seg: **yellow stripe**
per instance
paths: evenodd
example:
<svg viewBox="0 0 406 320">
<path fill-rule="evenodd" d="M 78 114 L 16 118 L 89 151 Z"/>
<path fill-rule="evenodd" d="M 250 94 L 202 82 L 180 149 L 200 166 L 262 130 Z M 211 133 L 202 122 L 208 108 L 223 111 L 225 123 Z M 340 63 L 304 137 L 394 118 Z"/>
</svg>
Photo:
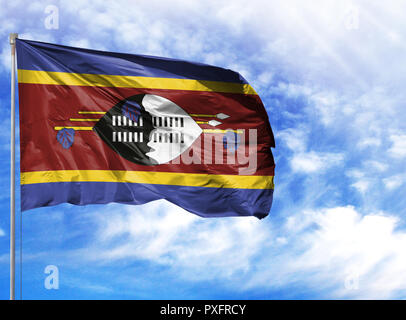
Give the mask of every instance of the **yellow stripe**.
<svg viewBox="0 0 406 320">
<path fill-rule="evenodd" d="M 158 89 L 183 90 L 219 92 L 232 93 L 251 94 L 256 95 L 255 90 L 248 84 L 244 84 L 215 81 L 209 81 L 186 79 L 162 78 L 110 75 L 92 74 L 86 74 L 59 72 L 54 72 L 30 70 L 18 69 L 18 82 L 22 83 L 60 85 L 83 86 L 110 87 L 143 88 Z"/>
<path fill-rule="evenodd" d="M 229 129 L 225 130 L 217 129 L 202 129 L 203 133 L 213 133 L 211 134 L 220 133 L 234 132 L 237 133 L 242 133 L 244 132 L 240 129 L 234 130 Z M 72 129 L 76 130 L 89 131 L 93 129 L 93 127 L 86 127 L 68 126 L 57 126 L 53 128 L 55 129 L 54 130 L 58 131 L 65 128 Z"/>
<path fill-rule="evenodd" d="M 243 130 L 239 129 L 235 130 L 227 129 L 228 130 L 214 129 L 202 129 L 203 133 L 223 133 L 232 132 L 239 133 L 243 133 Z"/>
<path fill-rule="evenodd" d="M 81 130 L 85 130 L 88 131 L 93 130 L 93 127 L 84 127 L 68 126 L 62 126 L 58 127 L 53 127 L 55 128 L 53 129 L 58 131 L 66 128 L 67 129 Z"/>
<path fill-rule="evenodd" d="M 203 114 L 189 114 L 190 116 L 195 117 L 217 117 L 217 115 Z"/>
<path fill-rule="evenodd" d="M 134 171 L 118 171 L 96 170 L 60 170 L 58 171 L 47 171 L 25 172 L 21 172 L 21 184 L 51 183 L 60 182 L 113 182 L 136 183 L 167 185 L 190 186 L 201 187 L 224 188 L 259 189 L 274 189 L 273 176 L 253 176 L 231 175 L 220 175 L 198 174 L 184 173 L 162 172 Z"/>
<path fill-rule="evenodd" d="M 96 121 L 94 122 L 101 120 L 99 119 L 94 119 L 96 118 L 90 119 L 78 119 L 70 118 L 69 121 L 78 121 L 89 122 Z"/>
<path fill-rule="evenodd" d="M 79 111 L 78 114 L 104 114 L 107 112 L 101 111 Z"/>
</svg>

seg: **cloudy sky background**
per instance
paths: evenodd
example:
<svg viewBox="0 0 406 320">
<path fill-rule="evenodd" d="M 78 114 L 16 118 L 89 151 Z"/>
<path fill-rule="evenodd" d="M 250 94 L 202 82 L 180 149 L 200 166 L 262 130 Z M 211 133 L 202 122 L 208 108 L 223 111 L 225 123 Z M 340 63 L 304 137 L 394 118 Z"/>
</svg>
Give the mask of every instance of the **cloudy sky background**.
<svg viewBox="0 0 406 320">
<path fill-rule="evenodd" d="M 276 138 L 276 185 L 273 208 L 267 219 L 245 218 L 202 219 L 162 200 L 142 206 L 112 205 L 79 207 L 64 205 L 25 212 L 23 219 L 23 298 L 59 298 L 228 299 L 336 299 L 406 298 L 406 111 L 406 26 L 404 1 L 210 1 L 16 1 L 1 0 L 0 13 L 0 106 L 3 116 L 0 120 L 0 158 L 2 162 L 0 186 L 0 298 L 8 299 L 9 263 L 9 149 L 10 53 L 7 34 L 17 31 L 22 38 L 104 50 L 164 56 L 213 64 L 239 71 L 259 93 L 267 109 Z M 60 273 L 60 290 L 45 290 L 44 285 L 46 265 L 57 265 Z M 44 26 L 47 5 L 56 5 L 59 10 L 59 30 L 50 30 Z"/>
</svg>

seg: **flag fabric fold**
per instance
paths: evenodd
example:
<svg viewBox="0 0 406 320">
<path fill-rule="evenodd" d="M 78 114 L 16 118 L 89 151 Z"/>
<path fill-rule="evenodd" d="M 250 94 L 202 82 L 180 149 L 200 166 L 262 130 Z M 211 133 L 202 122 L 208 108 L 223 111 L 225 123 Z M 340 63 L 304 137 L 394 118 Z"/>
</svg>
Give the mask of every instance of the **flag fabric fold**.
<svg viewBox="0 0 406 320">
<path fill-rule="evenodd" d="M 246 216 L 266 217 L 271 207 L 274 187 L 274 162 L 271 150 L 275 145 L 267 114 L 259 96 L 241 75 L 228 69 L 197 63 L 157 57 L 99 51 L 17 39 L 18 88 L 19 92 L 21 172 L 21 211 L 64 203 L 80 205 L 110 203 L 141 204 L 160 199 L 165 199 L 191 212 L 203 217 Z"/>
</svg>

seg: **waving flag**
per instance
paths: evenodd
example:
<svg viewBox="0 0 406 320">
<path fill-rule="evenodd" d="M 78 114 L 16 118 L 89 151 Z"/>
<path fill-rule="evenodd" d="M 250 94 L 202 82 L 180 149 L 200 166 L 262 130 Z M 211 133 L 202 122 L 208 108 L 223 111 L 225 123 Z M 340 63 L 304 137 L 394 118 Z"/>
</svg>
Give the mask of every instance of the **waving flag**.
<svg viewBox="0 0 406 320">
<path fill-rule="evenodd" d="M 195 214 L 206 217 L 235 216 L 255 216 L 262 218 L 268 214 L 272 203 L 273 190 L 274 163 L 270 147 L 274 147 L 273 135 L 266 112 L 258 95 L 242 76 L 231 70 L 197 63 L 156 57 L 98 51 L 17 39 L 17 53 L 20 119 L 21 161 L 21 210 L 66 203 L 80 205 L 110 203 L 140 204 L 159 199 L 165 199 Z"/>
</svg>

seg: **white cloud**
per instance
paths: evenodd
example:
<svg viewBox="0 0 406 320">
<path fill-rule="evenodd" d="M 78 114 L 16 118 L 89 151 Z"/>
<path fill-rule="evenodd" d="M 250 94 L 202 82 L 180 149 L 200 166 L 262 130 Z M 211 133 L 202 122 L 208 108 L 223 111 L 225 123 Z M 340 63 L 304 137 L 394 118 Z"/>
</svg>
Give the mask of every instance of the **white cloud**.
<svg viewBox="0 0 406 320">
<path fill-rule="evenodd" d="M 308 173 L 312 173 L 323 172 L 331 167 L 339 165 L 344 159 L 343 155 L 338 153 L 323 153 L 311 151 L 309 152 L 295 153 L 290 162 L 290 166 L 294 172 Z"/>
<path fill-rule="evenodd" d="M 86 254 L 88 259 L 108 261 L 127 259 L 146 259 L 175 268 L 185 268 L 185 273 L 199 272 L 203 272 L 207 265 L 211 265 L 211 270 L 207 276 L 212 277 L 223 277 L 249 269 L 254 255 L 260 250 L 261 244 L 269 237 L 267 228 L 261 221 L 255 218 L 204 219 L 191 214 L 176 206 L 162 201 L 157 201 L 143 206 L 142 212 L 131 207 L 121 212 L 116 212 L 98 220 L 99 227 L 98 232 L 97 247 L 90 250 L 91 255 Z"/>
<path fill-rule="evenodd" d="M 387 170 L 388 169 L 388 165 L 387 164 L 382 162 L 383 161 L 371 160 L 367 160 L 366 162 L 365 160 L 364 166 L 372 170 L 376 170 L 378 172 L 383 172 Z"/>
<path fill-rule="evenodd" d="M 281 140 L 291 151 L 298 152 L 302 152 L 306 150 L 307 148 L 308 132 L 302 129 L 298 128 L 291 128 L 276 132 L 276 138 Z"/>
<path fill-rule="evenodd" d="M 187 213 L 175 206 L 162 201 L 158 201 L 136 209 L 132 207 L 120 212 L 111 211 L 96 221 L 98 227 L 93 245 L 74 254 L 64 253 L 72 264 L 72 257 L 78 259 L 77 263 L 96 263 L 111 264 L 118 260 L 132 261 L 145 260 L 168 267 L 180 278 L 193 282 L 197 281 L 216 280 L 218 284 L 240 291 L 256 289 L 266 290 L 295 285 L 315 291 L 325 298 L 356 298 L 375 299 L 399 297 L 397 292 L 406 286 L 406 276 L 403 271 L 406 260 L 406 232 L 397 230 L 399 218 L 380 212 L 370 213 L 363 215 L 352 206 L 299 211 L 290 215 L 282 225 L 270 220 L 260 220 L 253 218 L 203 219 Z M 350 288 L 345 284 L 355 276 L 358 282 L 358 289 Z"/>
<path fill-rule="evenodd" d="M 11 54 L 10 45 L 8 44 L 6 45 L 4 45 L 1 52 L 0 57 L 2 68 L 8 72 L 10 72 L 11 68 Z"/>
<path fill-rule="evenodd" d="M 354 188 L 363 195 L 365 195 L 373 183 L 373 176 L 368 175 L 368 169 L 365 169 L 361 168 L 359 169 L 353 169 L 347 170 L 346 175 L 351 178 L 354 182 L 350 186 Z"/>
<path fill-rule="evenodd" d="M 3 231 L 0 227 L 0 237 L 2 236 L 6 236 L 5 235 L 4 229 Z"/>
<path fill-rule="evenodd" d="M 312 102 L 315 105 L 311 107 L 319 111 L 321 116 L 320 121 L 325 125 L 329 125 L 333 123 L 337 120 L 337 113 L 343 110 L 337 111 L 338 108 L 342 109 L 341 108 L 342 103 L 339 101 L 334 92 L 323 91 L 316 93 L 311 96 Z"/>
<path fill-rule="evenodd" d="M 378 147 L 382 144 L 381 143 L 380 139 L 376 138 L 367 137 L 363 139 L 361 139 L 358 143 L 358 147 L 362 148 L 371 147 Z"/>
<path fill-rule="evenodd" d="M 392 157 L 397 158 L 401 158 L 406 157 L 406 135 L 391 135 L 390 138 L 392 145 L 388 151 L 391 155 Z"/>
<path fill-rule="evenodd" d="M 406 175 L 398 174 L 400 175 L 396 175 L 385 178 L 382 180 L 385 186 L 388 190 L 392 190 L 397 188 L 401 186 L 406 183 Z"/>
<path fill-rule="evenodd" d="M 321 152 L 312 151 L 307 151 L 309 143 L 309 139 L 308 137 L 310 129 L 298 127 L 299 128 L 291 128 L 280 131 L 276 133 L 276 140 L 280 139 L 287 148 L 293 153 L 290 160 L 290 165 L 293 172 L 310 173 L 323 172 L 331 167 L 336 166 L 343 162 L 345 156 L 341 153 Z"/>
<path fill-rule="evenodd" d="M 365 194 L 368 189 L 369 189 L 371 185 L 371 181 L 367 179 L 359 179 L 358 181 L 350 185 L 353 187 L 357 189 L 361 194 Z"/>
<path fill-rule="evenodd" d="M 282 286 L 288 283 L 305 284 L 313 288 L 317 287 L 321 291 L 328 289 L 331 294 L 323 297 L 329 297 L 377 299 L 395 297 L 406 285 L 406 274 L 402 271 L 406 262 L 406 252 L 403 248 L 406 244 L 406 232 L 396 231 L 398 219 L 381 213 L 362 215 L 352 207 L 337 207 L 306 212 L 297 214 L 289 219 L 285 227 L 285 232 L 289 234 L 289 245 L 283 248 L 280 256 L 267 257 L 261 265 L 268 265 L 267 270 L 258 272 L 249 282 L 249 287 L 266 286 Z M 352 290 L 346 286 L 346 281 L 353 276 L 359 277 L 358 290 Z"/>
</svg>

